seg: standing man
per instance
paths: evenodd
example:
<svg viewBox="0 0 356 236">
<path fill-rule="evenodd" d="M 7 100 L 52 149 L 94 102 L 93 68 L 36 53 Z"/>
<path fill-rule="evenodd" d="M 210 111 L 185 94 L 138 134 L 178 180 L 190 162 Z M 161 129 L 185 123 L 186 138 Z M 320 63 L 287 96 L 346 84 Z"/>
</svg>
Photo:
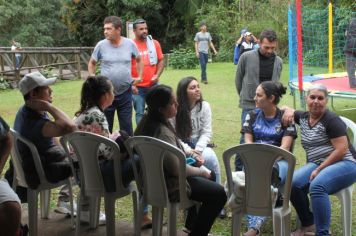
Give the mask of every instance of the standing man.
<svg viewBox="0 0 356 236">
<path fill-rule="evenodd" d="M 212 42 L 212 38 L 209 32 L 207 32 L 207 28 L 205 23 L 204 22 L 200 24 L 200 32 L 196 33 L 194 40 L 195 42 L 195 49 L 196 55 L 199 59 L 199 61 L 201 68 L 201 82 L 205 84 L 208 84 L 206 72 L 207 62 L 208 64 L 208 58 L 209 48 L 210 46 L 213 50 L 216 56 L 217 52 Z"/>
<path fill-rule="evenodd" d="M 120 130 L 124 130 L 131 136 L 133 135 L 132 118 L 132 91 L 131 86 L 141 82 L 143 64 L 137 48 L 133 41 L 122 36 L 121 37 L 122 23 L 120 18 L 116 16 L 107 16 L 104 21 L 104 32 L 105 38 L 97 43 L 88 64 L 88 69 L 89 75 L 95 75 L 97 61 L 100 61 L 100 74 L 109 78 L 113 84 L 115 97 L 113 103 L 104 111 L 109 125 L 109 129 L 112 134 L 114 119 L 115 109 L 117 112 Z M 131 76 L 131 62 L 134 57 L 137 63 L 138 79 L 134 81 Z"/>
<path fill-rule="evenodd" d="M 242 110 L 241 117 L 241 127 L 243 126 L 247 113 L 255 108 L 255 103 L 254 98 L 256 89 L 261 82 L 266 81 L 279 81 L 282 69 L 283 60 L 275 54 L 275 50 L 277 46 L 277 37 L 276 32 L 271 29 L 267 29 L 261 32 L 259 40 L 260 40 L 260 49 L 249 51 L 245 53 L 239 58 L 235 81 L 237 91 L 240 98 L 239 101 L 239 106 Z M 242 170 L 242 164 L 238 157 L 235 161 L 235 170 Z M 244 143 L 244 138 L 241 134 L 240 143 Z"/>
<path fill-rule="evenodd" d="M 346 39 L 345 45 L 344 47 L 344 51 L 346 58 L 346 65 L 350 88 L 356 89 L 355 67 L 356 63 L 356 18 L 352 18 L 347 29 L 345 33 Z"/>
<path fill-rule="evenodd" d="M 21 45 L 20 43 L 15 41 L 16 40 L 12 40 L 12 42 L 11 51 L 16 52 L 18 52 L 22 50 Z M 19 70 L 20 64 L 21 64 L 22 56 L 20 53 L 15 53 L 15 69 L 18 70 Z"/>
<path fill-rule="evenodd" d="M 137 86 L 132 86 L 133 92 L 133 100 L 134 108 L 136 112 L 136 124 L 139 123 L 144 113 L 145 105 L 145 98 L 148 91 L 151 87 L 156 85 L 159 81 L 159 78 L 162 73 L 164 69 L 164 57 L 161 48 L 160 43 L 156 40 L 152 39 L 152 35 L 148 35 L 148 28 L 145 19 L 137 19 L 133 24 L 133 29 L 135 36 L 134 41 L 139 51 L 143 65 L 142 78 L 142 82 L 135 85 Z M 137 69 L 137 64 L 135 60 L 133 60 L 132 69 L 132 77 L 134 78 L 139 76 Z"/>
</svg>

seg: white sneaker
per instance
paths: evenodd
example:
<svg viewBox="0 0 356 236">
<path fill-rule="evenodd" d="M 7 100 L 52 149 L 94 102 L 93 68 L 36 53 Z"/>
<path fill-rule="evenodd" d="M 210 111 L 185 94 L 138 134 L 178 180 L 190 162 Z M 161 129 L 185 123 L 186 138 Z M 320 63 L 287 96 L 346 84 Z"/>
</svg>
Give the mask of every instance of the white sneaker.
<svg viewBox="0 0 356 236">
<path fill-rule="evenodd" d="M 80 217 L 81 222 L 90 223 L 90 212 L 88 211 L 81 211 Z M 106 223 L 106 217 L 104 213 L 100 212 L 99 217 L 99 223 L 97 224 L 101 225 L 105 225 Z"/>
<path fill-rule="evenodd" d="M 58 201 L 57 206 L 57 207 L 54 211 L 61 214 L 66 214 L 70 215 L 71 213 L 70 202 L 64 201 Z M 73 206 L 74 216 L 76 216 L 77 208 L 77 206 L 75 202 L 73 202 Z"/>
</svg>

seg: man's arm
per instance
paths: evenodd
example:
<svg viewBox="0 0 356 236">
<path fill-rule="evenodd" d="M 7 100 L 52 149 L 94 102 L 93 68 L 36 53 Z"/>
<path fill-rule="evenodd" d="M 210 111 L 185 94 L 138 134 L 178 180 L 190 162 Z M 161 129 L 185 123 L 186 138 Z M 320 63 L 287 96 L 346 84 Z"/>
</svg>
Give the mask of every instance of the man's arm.
<svg viewBox="0 0 356 236">
<path fill-rule="evenodd" d="M 198 45 L 198 41 L 194 41 L 196 42 L 194 43 L 196 56 L 199 58 L 199 54 Z"/>
<path fill-rule="evenodd" d="M 235 79 L 235 83 L 236 89 L 238 93 L 238 95 L 240 95 L 242 88 L 243 79 L 245 72 L 245 54 L 243 54 L 239 59 L 237 67 L 236 75 Z"/>
<path fill-rule="evenodd" d="M 151 80 L 157 82 L 159 82 L 160 75 L 161 75 L 164 69 L 164 59 L 162 58 L 158 60 L 157 67 L 157 71 L 155 75 L 153 76 Z"/>
<path fill-rule="evenodd" d="M 215 56 L 217 53 L 217 52 L 215 48 L 213 43 L 212 42 L 211 40 L 209 45 L 211 45 L 209 46 L 213 49 Z"/>
<path fill-rule="evenodd" d="M 3 169 L 10 153 L 12 146 L 12 138 L 10 132 L 7 132 L 6 136 L 0 140 L 0 176 L 1 174 Z"/>
<path fill-rule="evenodd" d="M 96 69 L 96 61 L 92 58 L 91 57 L 88 63 L 88 71 L 90 76 L 95 75 Z"/>
<path fill-rule="evenodd" d="M 47 111 L 53 117 L 54 121 L 50 121 L 45 123 L 42 129 L 42 133 L 44 137 L 58 137 L 75 131 L 76 130 L 76 126 L 72 120 L 63 112 L 59 109 L 54 106 L 50 103 L 46 101 L 35 99 L 34 100 L 30 100 L 26 102 L 26 106 L 27 106 L 37 111 Z"/>
</svg>

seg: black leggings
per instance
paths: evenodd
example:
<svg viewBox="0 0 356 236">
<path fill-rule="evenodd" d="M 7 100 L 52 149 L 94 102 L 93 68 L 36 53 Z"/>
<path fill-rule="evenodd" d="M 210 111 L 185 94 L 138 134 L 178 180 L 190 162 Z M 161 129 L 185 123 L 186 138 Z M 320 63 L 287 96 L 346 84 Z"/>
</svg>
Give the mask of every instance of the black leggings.
<svg viewBox="0 0 356 236">
<path fill-rule="evenodd" d="M 201 203 L 198 213 L 195 206 L 191 207 L 188 211 L 185 226 L 192 232 L 188 235 L 197 236 L 206 236 L 209 232 L 215 220 L 215 219 L 223 208 L 227 200 L 227 196 L 222 185 L 202 177 L 188 177 L 187 180 L 191 188 L 191 194 L 190 199 Z"/>
</svg>

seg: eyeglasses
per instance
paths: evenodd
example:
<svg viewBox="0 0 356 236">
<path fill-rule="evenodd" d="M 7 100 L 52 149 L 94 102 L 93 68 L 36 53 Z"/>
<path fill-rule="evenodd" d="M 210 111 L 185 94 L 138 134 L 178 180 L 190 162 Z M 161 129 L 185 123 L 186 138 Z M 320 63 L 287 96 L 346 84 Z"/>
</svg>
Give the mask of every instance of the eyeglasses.
<svg viewBox="0 0 356 236">
<path fill-rule="evenodd" d="M 311 95 L 308 97 L 312 100 L 318 99 L 316 100 L 321 101 L 325 99 L 325 97 L 323 96 L 319 96 Z"/>
</svg>

